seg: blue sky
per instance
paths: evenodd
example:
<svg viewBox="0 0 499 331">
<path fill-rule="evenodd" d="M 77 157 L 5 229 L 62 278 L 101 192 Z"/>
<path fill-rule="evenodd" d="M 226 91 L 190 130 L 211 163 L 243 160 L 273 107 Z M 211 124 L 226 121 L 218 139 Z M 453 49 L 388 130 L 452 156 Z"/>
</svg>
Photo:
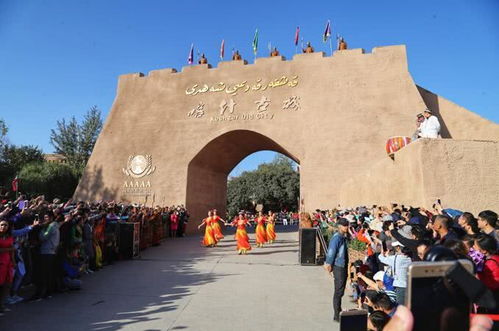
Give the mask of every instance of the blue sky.
<svg viewBox="0 0 499 331">
<path fill-rule="evenodd" d="M 351 48 L 363 48 L 370 51 L 373 47 L 398 44 L 407 44 L 410 71 L 416 83 L 494 122 L 499 123 L 499 1 L 493 0 L 350 1 L 227 1 L 105 0 L 68 1 L 52 0 L 0 0 L 0 115 L 10 128 L 9 139 L 11 143 L 39 145 L 46 153 L 54 151 L 49 142 L 50 129 L 55 128 L 58 118 L 80 117 L 94 104 L 107 116 L 115 96 L 117 77 L 124 73 L 145 72 L 170 66 L 179 70 L 186 64 L 190 44 L 194 42 L 196 51 L 204 52 L 213 65 L 217 64 L 221 39 L 226 40 L 226 59 L 230 56 L 231 48 L 237 48 L 250 63 L 253 58 L 251 46 L 255 28 L 259 28 L 260 56 L 266 56 L 268 41 L 276 46 L 289 60 L 295 52 L 293 41 L 295 30 L 299 24 L 304 41 L 311 41 L 317 50 L 328 51 L 328 46 L 320 42 L 327 19 L 332 21 L 333 35 L 342 34 Z M 254 168 L 259 162 L 273 159 L 273 153 L 263 152 L 249 157 L 248 165 L 237 165 L 237 171 Z"/>
</svg>

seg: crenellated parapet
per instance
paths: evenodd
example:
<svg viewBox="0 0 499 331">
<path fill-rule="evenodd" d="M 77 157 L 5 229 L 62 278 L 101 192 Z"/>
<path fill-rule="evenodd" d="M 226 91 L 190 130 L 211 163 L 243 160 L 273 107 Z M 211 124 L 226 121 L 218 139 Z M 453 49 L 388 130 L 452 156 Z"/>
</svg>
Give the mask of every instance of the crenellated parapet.
<svg viewBox="0 0 499 331">
<path fill-rule="evenodd" d="M 282 65 L 291 65 L 295 64 L 302 65 L 306 63 L 316 63 L 321 61 L 325 63 L 336 62 L 343 62 L 363 60 L 369 61 L 374 58 L 375 60 L 383 62 L 390 61 L 391 65 L 399 65 L 403 68 L 407 69 L 407 57 L 405 45 L 397 45 L 393 46 L 377 47 L 372 49 L 371 53 L 366 53 L 363 48 L 340 50 L 335 51 L 332 56 L 327 56 L 324 52 L 302 53 L 293 55 L 292 59 L 288 60 L 283 56 L 262 57 L 256 58 L 255 62 L 250 64 L 245 60 L 232 60 L 219 62 L 217 67 L 212 67 L 209 63 L 185 66 L 179 71 L 174 68 L 169 68 L 153 70 L 146 75 L 139 73 L 124 74 L 119 77 L 119 81 L 133 81 L 139 78 L 146 79 L 150 77 L 159 78 L 166 78 L 173 74 L 178 75 L 198 73 L 201 74 L 208 71 L 225 71 L 244 66 L 257 69 L 261 66 L 266 66 L 270 64 L 276 65 L 278 63 L 282 63 Z"/>
</svg>

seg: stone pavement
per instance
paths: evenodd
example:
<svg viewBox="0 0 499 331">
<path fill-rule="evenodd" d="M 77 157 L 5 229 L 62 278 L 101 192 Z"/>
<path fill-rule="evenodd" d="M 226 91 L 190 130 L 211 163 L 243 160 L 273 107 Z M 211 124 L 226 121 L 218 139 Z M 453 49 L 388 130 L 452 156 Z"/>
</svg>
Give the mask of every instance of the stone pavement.
<svg viewBox="0 0 499 331">
<path fill-rule="evenodd" d="M 153 247 L 143 251 L 140 259 L 119 262 L 83 279 L 83 290 L 55 295 L 52 299 L 30 303 L 22 303 L 12 306 L 12 311 L 0 318 L 0 330 L 72 330 L 214 330 L 218 331 L 229 330 L 338 330 L 338 324 L 331 321 L 332 280 L 320 266 L 300 266 L 298 262 L 298 234 L 295 227 L 277 226 L 278 241 L 263 248 L 255 248 L 246 256 L 236 255 L 234 238 L 229 233 L 217 248 L 205 248 L 200 246 L 201 235 L 168 240 L 158 247 Z M 344 302 L 348 306 L 346 294 Z"/>
</svg>

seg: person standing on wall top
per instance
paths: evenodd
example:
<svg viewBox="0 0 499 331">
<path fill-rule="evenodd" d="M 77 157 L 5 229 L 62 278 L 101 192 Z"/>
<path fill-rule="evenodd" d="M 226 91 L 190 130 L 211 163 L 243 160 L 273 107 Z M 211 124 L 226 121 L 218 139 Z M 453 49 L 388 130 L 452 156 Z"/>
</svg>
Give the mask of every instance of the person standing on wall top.
<svg viewBox="0 0 499 331">
<path fill-rule="evenodd" d="M 422 138 L 436 138 L 440 137 L 440 131 L 441 127 L 438 118 L 431 113 L 433 112 L 429 109 L 425 109 L 424 113 L 423 111 L 424 120 L 419 127 L 420 131 L 419 137 Z"/>
<path fill-rule="evenodd" d="M 334 282 L 333 306 L 334 314 L 334 320 L 339 322 L 339 315 L 341 311 L 341 301 L 344 294 L 347 278 L 348 256 L 348 243 L 347 238 L 349 222 L 344 218 L 340 218 L 337 223 L 338 227 L 338 231 L 334 234 L 329 243 L 326 259 L 324 267 L 329 273 L 333 272 Z"/>
<path fill-rule="evenodd" d="M 346 50 L 348 47 L 346 42 L 342 36 L 339 40 L 338 46 L 338 50 Z"/>
<path fill-rule="evenodd" d="M 425 119 L 423 113 L 418 113 L 416 119 L 416 129 L 412 136 L 411 137 L 411 141 L 415 141 L 416 140 L 420 137 L 421 130 L 420 128 L 422 123 Z"/>
</svg>

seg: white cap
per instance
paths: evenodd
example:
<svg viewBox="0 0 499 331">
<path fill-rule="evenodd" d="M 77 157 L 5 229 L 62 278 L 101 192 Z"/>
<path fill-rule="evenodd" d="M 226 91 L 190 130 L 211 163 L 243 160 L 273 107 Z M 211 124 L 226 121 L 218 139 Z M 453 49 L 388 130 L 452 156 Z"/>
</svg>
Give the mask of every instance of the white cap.
<svg viewBox="0 0 499 331">
<path fill-rule="evenodd" d="M 385 273 L 384 271 L 379 271 L 374 275 L 373 280 L 376 281 L 383 281 Z"/>
<path fill-rule="evenodd" d="M 392 247 L 398 246 L 403 247 L 405 246 L 403 245 L 398 241 L 395 241 L 391 243 Z"/>
</svg>

